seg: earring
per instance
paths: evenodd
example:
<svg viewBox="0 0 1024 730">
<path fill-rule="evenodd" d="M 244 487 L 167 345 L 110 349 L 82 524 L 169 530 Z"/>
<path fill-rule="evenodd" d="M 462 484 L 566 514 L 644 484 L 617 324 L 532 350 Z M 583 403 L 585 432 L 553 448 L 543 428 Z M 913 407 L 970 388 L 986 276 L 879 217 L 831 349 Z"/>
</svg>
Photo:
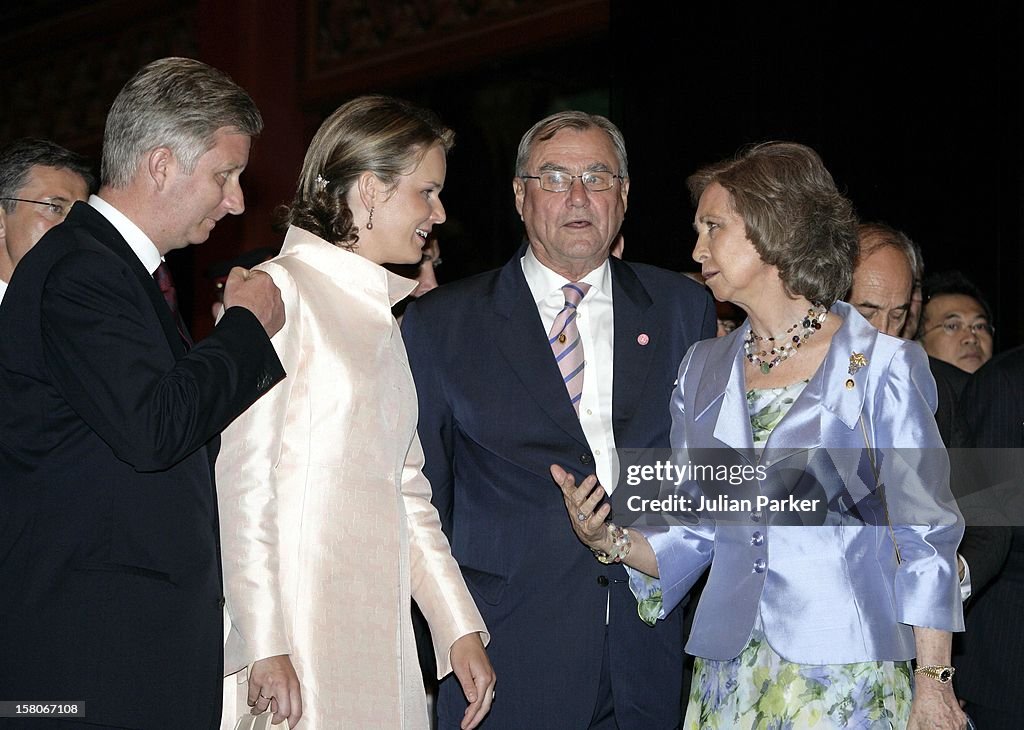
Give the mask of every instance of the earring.
<svg viewBox="0 0 1024 730">
<path fill-rule="evenodd" d="M 369 213 L 368 223 L 367 221 L 366 228 L 368 230 L 373 230 L 373 220 L 372 222 L 374 208 L 372 206 Z"/>
</svg>

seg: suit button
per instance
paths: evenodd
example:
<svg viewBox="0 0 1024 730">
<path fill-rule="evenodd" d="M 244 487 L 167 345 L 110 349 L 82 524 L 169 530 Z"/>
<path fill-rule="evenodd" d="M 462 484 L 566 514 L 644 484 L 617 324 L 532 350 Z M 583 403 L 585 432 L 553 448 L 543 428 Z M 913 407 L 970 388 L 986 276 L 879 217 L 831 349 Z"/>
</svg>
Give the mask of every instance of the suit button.
<svg viewBox="0 0 1024 730">
<path fill-rule="evenodd" d="M 761 513 L 759 512 L 754 512 L 750 514 L 750 519 L 754 522 L 759 522 L 761 519 Z"/>
<path fill-rule="evenodd" d="M 764 537 L 762 533 L 756 530 L 752 535 L 751 540 L 751 546 L 761 546 L 764 541 Z"/>
<path fill-rule="evenodd" d="M 605 587 L 608 585 L 609 581 L 607 577 L 603 575 L 597 577 L 597 582 L 600 586 Z"/>
<path fill-rule="evenodd" d="M 217 601 L 219 610 L 224 608 L 226 604 L 226 600 L 224 596 L 221 596 Z"/>
<path fill-rule="evenodd" d="M 766 568 L 766 561 L 762 558 L 757 558 L 753 563 L 753 572 L 758 573 L 763 573 Z"/>
<path fill-rule="evenodd" d="M 592 454 L 587 453 L 583 453 L 579 458 L 581 463 L 586 464 L 590 464 L 593 460 Z"/>
</svg>

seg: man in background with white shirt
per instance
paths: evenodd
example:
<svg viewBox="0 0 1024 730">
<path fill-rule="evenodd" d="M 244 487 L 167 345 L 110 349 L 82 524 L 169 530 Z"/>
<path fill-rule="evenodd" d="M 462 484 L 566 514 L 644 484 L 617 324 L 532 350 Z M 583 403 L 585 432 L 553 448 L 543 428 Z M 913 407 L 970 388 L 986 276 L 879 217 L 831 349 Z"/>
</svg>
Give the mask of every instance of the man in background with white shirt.
<svg viewBox="0 0 1024 730">
<path fill-rule="evenodd" d="M 85 200 L 96 183 L 86 159 L 48 140 L 24 138 L 10 143 L 0 151 L 0 303 L 2 301 L 15 266 L 49 229 L 63 221 L 74 202 Z"/>
<path fill-rule="evenodd" d="M 608 257 L 627 208 L 629 184 L 625 146 L 618 128 L 602 116 L 563 111 L 538 122 L 521 139 L 513 188 L 517 209 L 525 224 L 527 241 L 503 268 L 438 288 L 409 305 L 402 326 L 420 402 L 419 431 L 435 502 L 457 558 L 493 638 L 489 653 L 502 683 L 485 725 L 490 729 L 531 727 L 649 729 L 679 726 L 683 638 L 679 612 L 652 629 L 641 621 L 622 566 L 600 564 L 566 527 L 564 502 L 548 471 L 551 464 L 575 465 L 577 480 L 595 472 L 608 491 L 614 489 L 615 448 L 669 448 L 669 401 L 680 361 L 692 342 L 715 335 L 715 309 L 707 292 L 681 274 Z M 444 681 L 438 699 L 439 728 L 457 727 L 465 705 L 456 686 Z"/>
</svg>

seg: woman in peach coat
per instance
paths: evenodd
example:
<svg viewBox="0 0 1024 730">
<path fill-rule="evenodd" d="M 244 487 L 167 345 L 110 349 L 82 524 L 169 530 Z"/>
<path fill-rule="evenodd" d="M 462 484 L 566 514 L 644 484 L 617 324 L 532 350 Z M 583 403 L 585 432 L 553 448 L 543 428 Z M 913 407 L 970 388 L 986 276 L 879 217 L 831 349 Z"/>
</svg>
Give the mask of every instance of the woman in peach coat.
<svg viewBox="0 0 1024 730">
<path fill-rule="evenodd" d="M 423 457 L 416 431 L 417 401 L 402 339 L 390 308 L 416 286 L 382 267 L 385 263 L 418 263 L 425 238 L 446 216 L 439 198 L 453 135 L 431 112 L 390 97 L 368 96 L 344 104 L 324 122 L 307 151 L 296 196 L 286 215 L 290 226 L 279 256 L 259 267 L 273 277 L 285 300 L 287 324 L 272 340 L 289 377 L 225 430 L 217 470 L 227 611 L 230 623 L 224 667 L 238 696 L 235 708 L 226 703 L 223 727 L 233 727 L 240 712 L 272 710 L 274 721 L 311 728 L 427 728 L 428 720 L 410 615 L 410 596 L 417 601 L 430 626 L 439 677 L 454 671 L 471 703 L 462 722 L 464 728 L 476 727 L 490 708 L 495 678 L 484 649 L 487 631 L 452 557 L 421 469 Z"/>
</svg>

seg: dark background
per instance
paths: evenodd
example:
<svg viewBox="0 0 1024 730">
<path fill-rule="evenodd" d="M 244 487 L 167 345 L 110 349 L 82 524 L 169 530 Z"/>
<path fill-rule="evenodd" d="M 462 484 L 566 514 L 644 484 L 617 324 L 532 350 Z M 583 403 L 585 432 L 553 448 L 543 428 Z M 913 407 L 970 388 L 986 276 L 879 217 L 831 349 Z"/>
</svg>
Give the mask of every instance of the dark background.
<svg viewBox="0 0 1024 730">
<path fill-rule="evenodd" d="M 815 147 L 864 220 L 882 220 L 907 232 L 923 249 L 928 273 L 958 267 L 984 290 L 996 310 L 997 349 L 1024 342 L 1024 305 L 1021 300 L 1022 176 L 1022 9 L 1018 3 L 976 3 L 941 12 L 936 5 L 812 4 L 705 4 L 578 0 L 310 0 L 291 2 L 264 0 L 110 0 L 65 6 L 52 0 L 28 0 L 0 9 L 0 142 L 22 134 L 41 135 L 98 158 L 104 112 L 122 84 L 141 63 L 165 55 L 191 55 L 223 68 L 251 92 L 268 121 L 244 178 L 248 209 L 239 221 L 222 222 L 208 243 L 169 256 L 196 333 L 208 332 L 213 288 L 205 270 L 246 250 L 281 242 L 272 225 L 274 207 L 290 198 L 306 145 L 323 117 L 347 99 L 364 92 L 395 93 L 434 108 L 457 133 L 443 198 L 449 219 L 439 230 L 444 265 L 437 270 L 441 283 L 503 264 L 519 243 L 522 231 L 510 194 L 517 140 L 534 121 L 558 109 L 577 108 L 607 115 L 623 129 L 630 156 L 631 193 L 624 231 L 627 258 L 692 271 L 693 209 L 684 185 L 688 174 L 753 142 L 783 138 Z"/>
<path fill-rule="evenodd" d="M 612 105 L 631 146 L 631 198 L 625 231 L 629 256 L 655 257 L 673 267 L 686 268 L 693 237 L 688 225 L 692 212 L 683 178 L 701 165 L 726 157 L 748 143 L 773 139 L 795 140 L 816 148 L 863 220 L 884 221 L 904 231 L 923 248 L 926 272 L 958 268 L 980 285 L 996 309 L 997 346 L 1007 347 L 1022 341 L 1021 270 L 1022 198 L 1022 20 L 1020 4 L 972 3 L 952 12 L 938 12 L 935 5 L 893 3 L 887 7 L 852 2 L 845 9 L 825 2 L 814 8 L 768 4 L 743 9 L 711 10 L 673 5 L 662 9 L 657 24 L 637 5 L 623 3 L 613 15 L 613 36 L 622 39 L 633 62 L 614 68 Z M 626 80 L 639 78 L 637 59 L 651 57 L 646 76 L 656 82 L 643 88 Z M 672 60 L 654 63 L 654 48 Z"/>
</svg>

